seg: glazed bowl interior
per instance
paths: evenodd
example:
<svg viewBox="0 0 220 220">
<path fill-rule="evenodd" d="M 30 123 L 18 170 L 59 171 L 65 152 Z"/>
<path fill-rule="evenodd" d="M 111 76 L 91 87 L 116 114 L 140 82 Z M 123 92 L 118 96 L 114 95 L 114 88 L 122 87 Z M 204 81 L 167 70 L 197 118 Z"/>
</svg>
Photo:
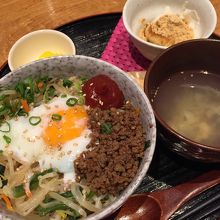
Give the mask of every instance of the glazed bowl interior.
<svg viewBox="0 0 220 220">
<path fill-rule="evenodd" d="M 133 104 L 141 110 L 141 116 L 142 124 L 146 133 L 146 140 L 150 140 L 150 145 L 148 149 L 146 149 L 144 157 L 140 165 L 138 172 L 130 184 L 112 204 L 103 209 L 99 212 L 88 216 L 86 219 L 95 220 L 103 218 L 111 214 L 118 209 L 135 190 L 141 182 L 146 174 L 153 156 L 156 138 L 156 125 L 152 109 L 149 101 L 144 93 L 132 79 L 128 75 L 118 68 L 103 61 L 93 58 L 82 56 L 66 56 L 62 57 L 55 57 L 33 62 L 14 71 L 8 74 L 0 80 L 0 89 L 8 88 L 14 85 L 21 80 L 29 76 L 37 77 L 46 74 L 51 77 L 65 78 L 71 76 L 77 76 L 81 77 L 84 76 L 89 78 L 98 74 L 104 74 L 115 80 L 123 92 L 126 100 L 130 100 Z M 7 213 L 7 215 L 12 219 L 19 219 L 20 217 Z M 6 214 L 5 210 L 0 210 L 0 213 Z"/>
<path fill-rule="evenodd" d="M 183 72 L 190 71 L 206 71 L 210 73 L 219 74 L 220 76 L 220 64 L 219 60 L 220 54 L 220 42 L 215 40 L 209 40 L 202 39 L 198 40 L 193 40 L 181 43 L 178 44 L 169 48 L 158 57 L 151 65 L 146 76 L 144 88 L 147 95 L 151 102 L 159 127 L 160 132 L 163 136 L 167 134 L 169 141 L 174 142 L 180 143 L 184 143 L 184 146 L 191 146 L 184 149 L 180 144 L 180 149 L 173 149 L 175 151 L 183 156 L 190 157 L 189 152 L 186 152 L 192 150 L 191 155 L 191 159 L 198 157 L 195 159 L 200 159 L 204 161 L 207 159 L 207 162 L 220 162 L 220 146 L 210 146 L 193 141 L 183 136 L 179 133 L 171 128 L 165 121 L 164 119 L 155 107 L 156 104 L 153 101 L 156 91 L 160 87 L 161 83 L 167 80 L 175 73 L 183 71 Z M 169 111 L 172 106 L 167 106 L 167 111 Z M 163 102 L 167 102 L 164 99 Z M 172 143 L 171 144 L 171 149 L 172 147 Z"/>
</svg>

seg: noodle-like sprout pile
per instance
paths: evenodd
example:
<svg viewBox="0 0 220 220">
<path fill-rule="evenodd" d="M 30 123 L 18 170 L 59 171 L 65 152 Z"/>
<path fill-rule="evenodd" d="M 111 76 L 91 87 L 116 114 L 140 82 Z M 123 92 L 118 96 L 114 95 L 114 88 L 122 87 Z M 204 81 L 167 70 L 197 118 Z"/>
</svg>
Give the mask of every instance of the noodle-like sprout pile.
<svg viewBox="0 0 220 220">
<path fill-rule="evenodd" d="M 115 197 L 104 195 L 98 196 L 86 186 L 75 182 L 72 183 L 69 188 L 64 191 L 65 188 L 62 177 L 59 173 L 52 169 L 50 169 L 40 172 L 37 164 L 21 164 L 9 155 L 5 155 L 1 154 L 0 159 L 1 167 L 5 166 L 4 174 L 1 179 L 0 185 L 2 186 L 5 179 L 8 183 L 0 189 L 0 193 L 9 211 L 14 211 L 23 216 L 26 216 L 32 213 L 42 216 L 46 216 L 52 214 L 51 216 L 55 219 L 59 218 L 64 220 L 68 215 L 77 218 L 85 217 L 91 213 L 96 212 L 114 201 Z"/>
<path fill-rule="evenodd" d="M 35 219 L 39 216 L 54 219 L 76 219 L 83 218 L 90 214 L 98 211 L 109 204 L 116 198 L 110 195 L 98 195 L 82 182 L 78 183 L 74 181 L 74 168 L 73 164 L 74 158 L 78 155 L 68 146 L 78 146 L 77 150 L 78 154 L 85 149 L 89 140 L 89 133 L 86 125 L 87 121 L 86 108 L 82 91 L 82 86 L 85 80 L 74 77 L 66 79 L 54 79 L 47 77 L 40 77 L 36 79 L 30 77 L 16 84 L 15 89 L 8 89 L 0 92 L 0 163 L 0 204 L 6 207 L 8 211 L 15 212 L 22 216 L 35 215 Z M 29 131 L 35 133 L 36 141 L 28 137 L 26 143 L 30 143 L 25 147 L 25 143 L 16 142 L 22 135 L 26 137 Z M 40 144 L 34 145 L 43 141 L 51 147 L 47 149 L 43 148 L 39 150 Z M 22 134 L 17 133 L 22 128 L 21 124 L 31 127 L 24 130 Z M 40 115 L 32 116 L 32 110 L 37 108 L 40 109 L 34 112 Z M 73 128 L 69 128 L 72 122 L 78 121 Z M 62 134 L 56 135 L 56 131 L 65 130 Z M 48 120 L 49 125 L 45 128 L 44 122 Z M 53 106 L 50 104 L 53 100 L 58 100 Z M 42 116 L 40 114 L 41 106 L 43 106 Z M 47 157 L 39 159 L 45 153 Z M 42 135 L 37 134 L 38 130 L 44 134 Z M 58 110 L 60 102 L 62 109 Z M 49 116 L 46 110 L 51 111 Z M 62 159 L 65 163 L 59 163 Z M 16 129 L 17 124 L 21 127 Z M 52 112 L 52 108 L 57 110 Z M 48 164 L 47 165 L 47 161 L 52 161 Z M 51 153 L 51 157 L 47 156 Z"/>
</svg>

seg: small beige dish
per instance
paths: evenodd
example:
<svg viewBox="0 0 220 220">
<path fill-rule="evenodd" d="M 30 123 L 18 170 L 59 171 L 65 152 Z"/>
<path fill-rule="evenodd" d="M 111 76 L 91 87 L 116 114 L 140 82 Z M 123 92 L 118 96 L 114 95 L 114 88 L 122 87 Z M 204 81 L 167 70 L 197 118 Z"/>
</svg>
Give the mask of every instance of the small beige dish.
<svg viewBox="0 0 220 220">
<path fill-rule="evenodd" d="M 123 21 L 126 29 L 130 36 L 132 41 L 139 51 L 148 59 L 152 60 L 169 46 L 163 46 L 144 40 L 140 35 L 140 31 L 143 25 L 141 22 L 144 18 L 147 23 L 154 22 L 164 15 L 180 15 L 185 20 L 186 20 L 189 26 L 193 30 L 194 34 L 193 39 L 204 38 L 208 38 L 212 34 L 215 29 L 217 21 L 217 17 L 216 12 L 213 6 L 209 0 L 202 0 L 198 1 L 190 0 L 159 0 L 155 1 L 149 0 L 128 0 L 125 5 L 123 11 Z"/>
<path fill-rule="evenodd" d="M 19 67 L 36 60 L 40 59 L 54 56 L 71 55 L 75 55 L 76 53 L 75 45 L 69 37 L 63 33 L 55 30 L 44 29 L 28 33 L 16 41 L 9 52 L 8 59 L 8 64 L 11 71 Z"/>
</svg>

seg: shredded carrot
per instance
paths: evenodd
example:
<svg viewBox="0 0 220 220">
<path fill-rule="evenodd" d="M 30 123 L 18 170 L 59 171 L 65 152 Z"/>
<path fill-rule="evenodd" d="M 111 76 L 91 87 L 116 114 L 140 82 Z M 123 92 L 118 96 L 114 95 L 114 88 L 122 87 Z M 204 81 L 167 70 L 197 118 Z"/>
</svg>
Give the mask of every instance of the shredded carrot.
<svg viewBox="0 0 220 220">
<path fill-rule="evenodd" d="M 25 192 L 28 198 L 31 198 L 32 196 L 32 192 L 29 190 L 25 191 Z"/>
<path fill-rule="evenodd" d="M 11 203 L 8 197 L 4 194 L 1 195 L 2 201 L 3 199 L 6 204 L 7 209 L 11 211 L 13 211 L 13 208 Z"/>
<path fill-rule="evenodd" d="M 43 88 L 44 87 L 44 83 L 43 82 L 39 82 L 37 86 L 39 87 L 37 88 Z"/>
<path fill-rule="evenodd" d="M 27 100 L 23 99 L 21 101 L 22 106 L 24 110 L 24 111 L 28 113 L 30 110 L 30 108 L 27 102 Z"/>
<path fill-rule="evenodd" d="M 29 199 L 30 198 L 32 197 L 32 192 L 30 190 L 29 186 L 29 182 L 28 182 L 24 184 L 26 185 L 24 187 L 25 191 L 25 193 Z"/>
</svg>

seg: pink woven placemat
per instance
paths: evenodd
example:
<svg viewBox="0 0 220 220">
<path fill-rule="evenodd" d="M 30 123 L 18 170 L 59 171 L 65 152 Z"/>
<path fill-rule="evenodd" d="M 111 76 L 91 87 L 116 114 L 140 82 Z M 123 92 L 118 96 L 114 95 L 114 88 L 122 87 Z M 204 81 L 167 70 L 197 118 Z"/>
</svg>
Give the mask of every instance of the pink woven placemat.
<svg viewBox="0 0 220 220">
<path fill-rule="evenodd" d="M 151 62 L 144 57 L 140 54 L 140 53 L 135 47 L 131 41 L 127 32 L 124 26 L 122 18 L 121 18 L 118 23 L 101 57 L 101 59 L 106 61 L 114 65 L 127 72 L 132 71 L 142 71 L 148 69 L 150 63 Z"/>
</svg>

